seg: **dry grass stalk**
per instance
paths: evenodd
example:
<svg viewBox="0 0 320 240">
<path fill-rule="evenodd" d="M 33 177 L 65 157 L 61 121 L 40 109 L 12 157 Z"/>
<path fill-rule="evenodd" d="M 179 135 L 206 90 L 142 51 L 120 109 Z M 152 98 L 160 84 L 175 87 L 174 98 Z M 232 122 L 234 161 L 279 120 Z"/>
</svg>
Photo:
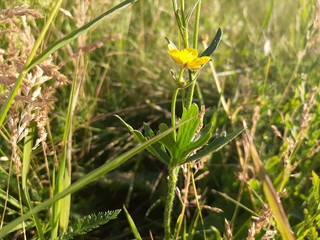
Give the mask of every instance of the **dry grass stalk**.
<svg viewBox="0 0 320 240">
<path fill-rule="evenodd" d="M 224 235 L 224 239 L 231 240 L 232 240 L 233 235 L 232 232 L 232 231 L 228 222 L 225 218 L 224 220 L 224 224 L 226 231 L 226 235 Z"/>
<path fill-rule="evenodd" d="M 246 239 L 249 240 L 255 240 L 255 236 L 263 229 L 267 228 L 269 230 L 271 223 L 272 213 L 270 208 L 266 205 L 264 205 L 261 210 L 261 213 L 259 217 L 256 221 L 252 222 L 251 226 L 248 230 L 248 235 Z M 269 236 L 270 236 L 271 231 L 267 231 L 265 234 L 266 237 Z M 266 239 L 270 239 L 272 238 L 263 238 Z M 274 232 L 273 236 L 274 238 L 274 234 L 275 234 Z"/>
<path fill-rule="evenodd" d="M 35 18 L 43 18 L 42 14 L 37 10 L 33 9 L 29 9 L 28 5 L 21 5 L 23 6 L 18 6 L 0 11 L 0 21 L 10 21 L 15 17 L 27 16 L 27 15 L 31 16 Z"/>
<path fill-rule="evenodd" d="M 55 100 L 54 95 L 56 89 L 63 84 L 67 83 L 67 78 L 59 72 L 59 67 L 52 63 L 52 58 L 49 58 L 31 71 L 26 76 L 14 103 L 11 107 L 8 117 L 8 128 L 10 132 L 10 142 L 12 155 L 11 158 L 14 163 L 17 175 L 20 171 L 21 167 L 21 162 L 20 158 L 21 152 L 18 146 L 19 142 L 28 134 L 29 128 L 32 121 L 36 125 L 38 136 L 35 141 L 33 148 L 37 148 L 42 142 L 44 147 L 47 136 L 46 126 L 49 122 L 48 114 L 52 109 L 52 104 Z M 25 5 L 0 11 L 0 22 L 4 22 L 6 35 L 2 35 L 3 40 L 7 41 L 8 45 L 7 49 L 0 50 L 0 86 L 4 89 L 0 93 L 0 102 L 4 102 L 7 98 L 17 78 L 22 70 L 28 55 L 32 49 L 35 39 L 31 32 L 31 28 L 27 20 L 31 21 L 35 18 L 44 18 L 38 10 L 30 9 Z M 43 87 L 46 82 L 53 78 L 57 81 L 51 86 Z M 31 15 L 31 19 L 25 18 Z M 21 25 L 16 23 L 21 22 Z"/>
</svg>

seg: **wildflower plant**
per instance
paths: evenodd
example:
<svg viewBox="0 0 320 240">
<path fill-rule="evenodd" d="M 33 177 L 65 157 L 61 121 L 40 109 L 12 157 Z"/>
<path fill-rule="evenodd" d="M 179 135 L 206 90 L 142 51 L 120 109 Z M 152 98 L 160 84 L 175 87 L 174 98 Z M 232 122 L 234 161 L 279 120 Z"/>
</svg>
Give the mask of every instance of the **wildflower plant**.
<svg viewBox="0 0 320 240">
<path fill-rule="evenodd" d="M 139 240 L 149 230 L 150 235 L 157 234 L 158 220 L 152 222 L 152 227 L 142 226 L 137 214 L 141 213 L 140 195 L 132 194 L 133 183 L 142 180 L 147 191 L 152 191 L 152 202 L 156 195 L 148 186 L 155 174 L 132 179 L 139 171 L 139 161 L 130 173 L 130 185 L 123 209 L 90 214 L 74 221 L 79 215 L 76 209 L 88 211 L 95 203 L 94 199 L 105 208 L 113 207 L 121 201 L 116 191 L 114 196 L 119 200 L 116 204 L 107 192 L 117 188 L 118 172 L 110 185 L 104 181 L 98 182 L 112 187 L 97 196 L 95 185 L 90 185 L 89 198 L 82 198 L 82 192 L 71 201 L 73 194 L 118 168 L 143 150 L 147 150 L 165 166 L 168 172 L 164 217 L 157 215 L 164 224 L 164 239 L 223 239 L 244 239 L 247 232 L 247 239 L 318 239 L 320 220 L 320 182 L 318 174 L 320 145 L 319 116 L 320 110 L 318 61 L 313 55 L 319 52 L 320 1 L 301 1 L 295 4 L 280 1 L 248 6 L 221 1 L 217 7 L 207 0 L 207 15 L 220 14 L 220 6 L 229 6 L 224 19 L 230 24 L 228 38 L 224 41 L 233 45 L 218 60 L 228 59 L 225 71 L 217 73 L 213 65 L 217 55 L 213 55 L 223 34 L 219 28 L 209 45 L 206 37 L 200 39 L 204 49 L 198 46 L 201 0 L 194 0 L 194 6 L 185 4 L 184 0 L 172 0 L 173 12 L 177 26 L 177 34 L 167 38 L 168 48 L 158 48 L 165 43 L 154 32 L 168 30 L 168 24 L 161 14 L 168 14 L 162 7 L 167 7 L 168 1 L 154 1 L 122 0 L 118 4 L 100 14 L 102 1 L 83 1 L 75 7 L 58 0 L 39 4 L 47 10 L 41 11 L 25 6 L 14 6 L 23 1 L 2 1 L 0 15 L 0 109 L 0 195 L 1 203 L 0 239 L 72 239 L 96 229 L 94 236 L 107 233 L 103 238 L 133 236 Z M 149 94 L 154 94 L 144 80 L 133 85 L 127 75 L 142 76 L 152 79 L 162 79 L 164 64 L 159 64 L 154 56 L 159 49 L 166 55 L 163 63 L 171 62 L 172 89 L 165 90 L 172 93 L 171 110 L 166 120 L 156 129 L 144 123 L 142 131 L 137 131 L 118 116 L 140 144 L 116 156 L 106 160 L 102 154 L 118 151 L 127 135 L 118 136 L 120 128 L 105 128 L 106 119 L 115 110 L 129 113 L 121 108 L 131 100 L 131 92 L 135 100 L 135 109 L 141 103 L 133 89 L 140 89 Z M 214 159 L 214 164 L 223 165 L 225 171 L 205 171 L 212 166 L 205 166 L 205 156 L 220 149 L 244 130 L 239 129 L 230 134 L 217 135 L 216 130 L 221 124 L 235 129 L 239 119 L 249 127 L 241 138 L 236 138 L 236 157 L 239 162 L 236 166 L 224 158 Z M 202 72 L 209 66 L 213 76 L 212 81 L 215 86 L 221 107 L 210 117 L 202 103 L 200 87 Z M 124 17 L 115 14 L 136 4 L 142 4 L 132 8 L 127 14 L 130 24 L 119 32 L 112 27 L 123 28 L 119 21 L 111 21 L 109 30 L 97 33 L 95 27 L 114 16 L 118 20 Z M 261 13 L 249 18 L 238 11 L 240 6 L 255 12 L 255 7 L 264 5 L 258 10 L 265 15 L 260 27 Z M 217 208 L 222 202 L 218 197 L 205 204 L 209 191 L 235 204 L 235 208 L 224 206 Z M 128 223 L 118 221 L 105 229 L 97 228 L 125 213 Z M 196 184 L 200 180 L 213 187 L 218 182 L 218 189 L 198 191 Z M 88 53 L 101 46 L 117 50 L 104 55 L 104 48 L 91 58 Z M 196 206 L 194 217 L 189 223 L 187 207 Z M 227 80 L 224 84 L 231 87 L 225 96 L 219 77 Z M 133 219 L 125 207 L 137 207 Z M 161 202 L 157 199 L 150 207 L 145 217 Z M 183 178 L 184 189 L 179 192 L 177 181 Z M 284 7 L 291 9 L 290 16 L 280 14 Z M 157 71 L 145 71 L 146 66 L 157 66 Z M 129 229 L 122 224 L 130 225 L 131 231 L 122 231 L 116 236 L 119 229 Z M 210 26 L 211 20 L 207 18 L 200 24 Z M 163 89 L 161 81 L 152 87 Z M 130 27 L 132 34 L 121 36 Z M 213 214 L 224 212 L 212 221 Z M 100 166 L 101 161 L 91 164 L 98 158 L 105 162 Z M 89 39 L 101 39 L 92 44 Z M 202 216 L 203 209 L 211 211 Z M 224 228 L 220 223 L 225 215 Z M 175 201 L 175 192 L 181 202 Z M 104 97 L 111 100 L 105 105 Z M 93 18 L 95 14 L 94 8 L 100 13 Z M 108 90 L 105 96 L 104 83 Z M 193 97 L 196 92 L 200 100 Z M 294 224 L 291 232 L 290 222 Z M 161 232 L 156 238 L 162 238 Z"/>
<path fill-rule="evenodd" d="M 168 53 L 179 68 L 178 74 L 174 73 L 172 75 L 175 82 L 173 92 L 171 104 L 171 127 L 176 128 L 178 122 L 184 124 L 147 148 L 150 153 L 167 166 L 168 170 L 168 190 L 166 198 L 164 217 L 164 239 L 172 239 L 171 226 L 171 216 L 175 195 L 175 190 L 180 168 L 182 165 L 191 163 L 210 153 L 218 150 L 241 133 L 244 129 L 240 129 L 231 134 L 215 138 L 213 137 L 215 129 L 212 121 L 204 125 L 203 119 L 205 112 L 205 106 L 199 106 L 193 101 L 194 89 L 201 69 L 211 60 L 211 56 L 217 47 L 222 35 L 221 29 L 219 28 L 212 42 L 202 54 L 198 55 L 197 44 L 201 1 L 197 1 L 192 9 L 196 10 L 193 41 L 193 48 L 189 47 L 188 37 L 189 20 L 192 13 L 186 14 L 184 1 L 180 1 L 179 9 L 177 1 L 173 0 L 173 8 L 183 45 L 179 49 L 170 39 L 166 38 L 168 42 Z M 117 116 L 133 135 L 135 139 L 141 143 L 147 142 L 150 139 L 171 129 L 166 123 L 161 123 L 156 134 L 147 123 L 143 124 L 144 133 L 134 129 L 121 118 Z M 176 113 L 177 99 L 181 92 L 182 114 L 180 118 L 176 118 Z M 179 236 L 179 231 L 175 231 L 175 238 Z"/>
</svg>

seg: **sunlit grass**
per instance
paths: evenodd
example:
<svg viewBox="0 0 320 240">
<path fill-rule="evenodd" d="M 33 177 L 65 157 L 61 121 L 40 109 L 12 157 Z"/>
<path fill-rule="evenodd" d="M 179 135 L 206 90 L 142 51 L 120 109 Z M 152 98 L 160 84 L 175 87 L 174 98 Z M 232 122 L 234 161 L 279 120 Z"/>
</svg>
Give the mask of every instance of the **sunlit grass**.
<svg viewBox="0 0 320 240">
<path fill-rule="evenodd" d="M 206 65 L 200 74 L 195 91 L 194 101 L 206 104 L 208 116 L 212 113 L 218 136 L 231 132 L 242 126 L 245 121 L 256 148 L 275 189 L 281 197 L 282 205 L 296 236 L 316 236 L 316 202 L 316 187 L 312 188 L 312 170 L 319 175 L 319 111 L 319 27 L 315 21 L 318 8 L 310 1 L 258 1 L 203 1 L 201 9 L 198 50 L 202 52 L 210 42 L 219 27 L 223 30 L 222 40 L 212 59 L 212 66 Z M 47 146 L 42 145 L 31 154 L 31 167 L 27 183 L 31 188 L 31 197 L 35 206 L 51 197 L 52 167 L 57 165 L 58 155 L 62 152 L 63 138 L 72 82 L 79 84 L 72 123 L 72 145 L 70 149 L 72 176 L 73 182 L 103 164 L 108 160 L 133 148 L 137 144 L 113 114 L 119 114 L 136 129 L 142 128 L 142 122 L 148 122 L 155 131 L 159 123 L 164 121 L 170 124 L 170 103 L 174 85 L 170 69 L 177 72 L 179 67 L 174 64 L 167 52 L 167 37 L 179 45 L 179 36 L 170 1 L 141 1 L 91 30 L 86 34 L 53 53 L 54 64 L 61 66 L 60 72 L 67 76 L 69 82 L 56 88 L 54 95 L 56 99 L 49 111 Z M 181 222 L 180 234 L 202 238 L 204 229 L 208 239 L 216 239 L 231 232 L 235 239 L 244 239 L 258 229 L 257 223 L 264 227 L 255 237 L 262 237 L 268 228 L 275 232 L 275 238 L 279 239 L 280 233 L 274 220 L 268 212 L 267 201 L 244 139 L 239 137 L 235 142 L 208 158 L 204 164 L 195 165 L 193 169 L 196 188 L 184 186 L 186 173 L 180 174 L 178 185 L 181 197 L 176 199 L 173 214 L 176 220 L 184 207 L 185 217 Z M 72 196 L 70 221 L 82 216 L 100 211 L 119 209 L 125 204 L 142 238 L 162 239 L 163 234 L 163 214 L 166 190 L 166 169 L 147 153 L 140 153 L 124 165 Z M 42 52 L 48 46 L 115 5 L 101 1 L 90 3 L 84 1 L 66 2 L 61 7 L 71 13 L 60 11 L 41 47 Z M 20 200 L 15 170 L 11 170 L 11 178 L 8 177 L 11 155 L 10 138 L 13 134 L 6 124 L 1 128 L 0 152 L 1 156 L 1 202 L 8 199 L 6 212 L 0 205 L 3 227 L 27 210 L 27 202 Z M 114 239 L 133 237 L 124 213 L 120 213 L 117 220 L 100 228 L 92 235 Z M 41 18 L 35 21 L 28 19 L 36 39 L 43 24 Z M 3 9 L 19 5 L 19 1 L 12 4 L 8 1 L 0 4 Z M 48 3 L 43 7 L 39 1 L 35 6 L 43 10 L 42 14 L 48 15 Z M 1 48 L 6 51 L 8 44 L 1 34 Z M 23 154 L 23 142 L 18 142 L 17 154 Z M 56 85 L 54 79 L 46 83 L 43 88 Z M 27 231 L 35 224 L 28 220 L 25 224 Z M 44 212 L 38 217 L 44 221 L 50 213 Z M 202 208 L 203 225 L 199 217 L 198 206 Z M 254 216 L 241 205 L 255 212 L 261 218 Z M 187 10 L 195 3 L 187 1 Z M 270 225 L 263 221 L 263 217 L 270 219 Z M 228 221 L 230 228 L 225 228 L 224 219 Z M 1 54 L 1 65 L 7 56 Z M 178 105 L 177 112 L 179 117 L 182 110 Z M 189 22 L 194 25 L 194 14 Z M 7 193 L 7 180 L 11 182 Z M 4 99 L 1 95 L 1 105 L 4 106 Z M 48 234 L 48 226 L 42 229 Z M 218 196 L 217 191 L 226 194 Z"/>
</svg>

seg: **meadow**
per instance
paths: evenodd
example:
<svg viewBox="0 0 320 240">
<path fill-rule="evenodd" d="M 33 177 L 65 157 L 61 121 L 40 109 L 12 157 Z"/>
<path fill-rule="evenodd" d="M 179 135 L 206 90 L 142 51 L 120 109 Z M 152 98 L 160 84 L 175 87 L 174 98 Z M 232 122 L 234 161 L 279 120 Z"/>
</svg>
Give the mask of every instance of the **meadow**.
<svg viewBox="0 0 320 240">
<path fill-rule="evenodd" d="M 0 239 L 233 239 L 237 240 L 270 239 L 320 239 L 320 60 L 320 1 L 301 0 L 297 1 L 211 0 L 186 1 L 132 0 L 103 1 L 75 0 L 68 1 L 17 0 L 0 2 L 0 214 Z"/>
</svg>

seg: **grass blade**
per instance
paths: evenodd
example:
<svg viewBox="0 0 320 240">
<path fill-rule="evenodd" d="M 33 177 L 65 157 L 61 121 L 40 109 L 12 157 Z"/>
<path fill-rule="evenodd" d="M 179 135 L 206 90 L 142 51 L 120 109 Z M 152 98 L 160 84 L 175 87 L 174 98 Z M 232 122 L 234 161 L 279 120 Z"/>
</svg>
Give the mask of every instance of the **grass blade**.
<svg viewBox="0 0 320 240">
<path fill-rule="evenodd" d="M 107 162 L 100 167 L 92 171 L 77 181 L 61 192 L 37 206 L 30 211 L 18 218 L 14 220 L 5 226 L 0 230 L 0 239 L 4 238 L 7 234 L 15 229 L 17 225 L 28 219 L 33 215 L 49 207 L 58 200 L 66 196 L 75 192 L 91 183 L 99 177 L 100 177 L 119 167 L 121 165 L 128 161 L 129 159 L 145 149 L 149 147 L 154 143 L 158 141 L 162 138 L 172 133 L 172 131 L 189 122 L 193 120 L 196 116 L 195 116 L 170 129 L 139 145 L 127 152 Z"/>
<path fill-rule="evenodd" d="M 143 240 L 142 239 L 134 222 L 129 213 L 125 207 L 124 205 L 123 208 L 124 210 L 128 221 L 133 234 L 134 234 L 135 239 L 139 240 Z"/>
<path fill-rule="evenodd" d="M 245 128 L 242 128 L 226 136 L 223 136 L 216 138 L 207 145 L 204 149 L 199 151 L 195 154 L 191 156 L 187 159 L 186 163 L 189 162 L 196 160 L 209 154 L 215 152 L 219 150 L 228 143 L 238 136 L 244 129 Z"/>
<path fill-rule="evenodd" d="M 16 96 L 24 78 L 28 72 L 36 65 L 47 58 L 48 56 L 67 44 L 71 42 L 78 37 L 88 31 L 102 22 L 106 17 L 110 16 L 115 13 L 124 8 L 135 2 L 137 0 L 126 0 L 105 12 L 80 28 L 77 29 L 63 38 L 59 40 L 50 46 L 35 58 L 34 57 L 35 54 L 42 41 L 45 34 L 50 24 L 57 12 L 61 4 L 62 0 L 56 1 L 56 3 L 47 22 L 41 32 L 39 37 L 36 42 L 35 46 L 28 58 L 22 72 L 20 74 L 6 102 L 1 110 L 0 117 L 0 125 L 1 127 L 12 103 L 15 97 Z M 39 41 L 39 46 L 37 44 Z"/>
<path fill-rule="evenodd" d="M 32 151 L 33 144 L 35 131 L 35 123 L 31 123 L 29 127 L 29 131 L 27 135 L 24 140 L 23 154 L 23 158 L 22 179 L 22 188 L 24 192 L 27 203 L 29 208 L 32 209 L 32 205 L 28 190 L 27 183 L 27 176 L 30 168 L 30 164 Z M 40 220 L 36 214 L 33 215 L 33 220 L 36 226 L 38 234 L 39 239 L 44 240 L 44 235 L 41 226 Z"/>
<path fill-rule="evenodd" d="M 295 238 L 290 226 L 289 222 L 282 205 L 277 194 L 273 185 L 269 177 L 266 172 L 258 153 L 253 143 L 253 141 L 249 134 L 246 134 L 247 138 L 246 139 L 248 146 L 249 146 L 255 169 L 256 170 L 261 181 L 266 198 L 276 220 L 282 239 L 287 240 L 294 240 Z"/>
<path fill-rule="evenodd" d="M 49 55 L 53 53 L 62 47 L 66 45 L 85 33 L 94 27 L 98 25 L 107 17 L 109 17 L 128 6 L 138 0 L 127 0 L 125 1 L 124 1 L 112 8 L 100 15 L 88 23 L 72 32 L 66 36 L 56 42 L 50 46 L 46 49 L 33 60 L 29 66 L 28 70 L 29 70 L 37 64 L 46 59 Z"/>
</svg>

